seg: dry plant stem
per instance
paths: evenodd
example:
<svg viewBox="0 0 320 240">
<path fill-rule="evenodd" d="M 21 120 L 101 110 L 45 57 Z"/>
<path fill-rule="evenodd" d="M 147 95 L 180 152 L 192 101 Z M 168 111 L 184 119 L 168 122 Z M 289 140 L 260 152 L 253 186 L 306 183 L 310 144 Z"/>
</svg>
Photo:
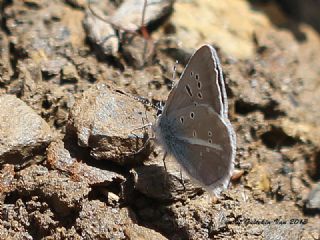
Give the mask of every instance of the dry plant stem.
<svg viewBox="0 0 320 240">
<path fill-rule="evenodd" d="M 147 5 L 147 0 L 144 1 L 144 2 L 141 21 L 141 26 L 140 30 L 145 40 L 144 42 L 144 46 L 143 55 L 144 63 L 146 63 L 146 58 L 148 47 L 148 40 L 152 39 L 151 38 L 150 34 L 148 32 L 144 22 L 145 18 L 146 11 Z M 151 50 L 153 50 L 152 48 Z"/>
<path fill-rule="evenodd" d="M 147 4 L 147 0 L 144 0 L 144 2 L 142 14 L 141 23 L 141 27 L 145 27 L 145 23 L 144 22 L 146 10 Z"/>
</svg>

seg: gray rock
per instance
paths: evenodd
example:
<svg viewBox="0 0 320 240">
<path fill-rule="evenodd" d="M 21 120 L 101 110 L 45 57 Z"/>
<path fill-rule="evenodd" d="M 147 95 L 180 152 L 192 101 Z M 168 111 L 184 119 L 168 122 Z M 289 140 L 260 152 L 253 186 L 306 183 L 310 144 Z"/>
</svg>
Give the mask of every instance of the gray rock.
<svg viewBox="0 0 320 240">
<path fill-rule="evenodd" d="M 92 88 L 84 92 L 83 96 L 80 100 L 76 102 L 71 111 L 70 118 L 69 130 L 76 132 L 79 146 L 90 148 L 90 154 L 98 160 L 107 159 L 113 160 L 119 164 L 133 163 L 142 160 L 138 157 L 144 157 L 150 153 L 150 148 L 149 144 L 143 148 L 147 139 L 146 132 L 142 129 L 136 129 L 141 127 L 147 123 L 143 120 L 146 116 L 146 111 L 143 104 L 123 94 L 118 93 L 109 89 L 105 84 L 99 84 L 92 87 Z M 133 155 L 142 148 L 144 150 L 135 156 Z M 149 121 L 151 119 L 149 115 Z"/>
<path fill-rule="evenodd" d="M 53 77 L 55 76 L 59 76 L 61 71 L 63 67 L 67 62 L 64 58 L 58 58 L 56 59 L 44 61 L 41 64 L 41 71 L 44 78 L 44 79 L 48 79 Z"/>
<path fill-rule="evenodd" d="M 62 74 L 61 79 L 63 83 L 75 83 L 79 81 L 79 79 L 80 79 L 75 66 L 71 64 L 66 64 L 62 69 Z"/>
<path fill-rule="evenodd" d="M 128 240 L 165 240 L 168 238 L 166 238 L 162 235 L 154 230 L 143 227 L 136 224 L 133 224 L 125 228 L 124 233 Z"/>
<path fill-rule="evenodd" d="M 102 20 L 95 16 L 89 11 L 87 11 L 83 23 L 84 28 L 89 39 L 94 45 L 106 55 L 111 55 L 115 56 L 117 54 L 119 46 L 119 41 L 117 36 L 116 35 L 115 31 L 110 24 Z M 100 16 L 104 16 L 103 15 L 98 9 L 94 9 L 95 13 Z"/>
<path fill-rule="evenodd" d="M 320 183 L 318 183 L 310 192 L 307 198 L 306 203 L 305 205 L 306 209 L 311 210 L 315 210 L 320 211 Z"/>
<path fill-rule="evenodd" d="M 122 53 L 125 59 L 128 64 L 129 65 L 137 69 L 140 69 L 147 65 L 150 65 L 155 55 L 154 47 L 154 43 L 148 39 L 146 39 L 138 35 L 132 37 L 130 41 L 123 43 L 122 48 Z"/>
<path fill-rule="evenodd" d="M 64 148 L 64 144 L 61 140 L 56 142 L 52 142 L 49 146 L 47 150 L 47 162 L 51 168 L 56 169 L 62 171 L 78 181 L 87 183 L 90 185 L 98 184 L 101 185 L 108 185 L 115 181 L 123 181 L 124 179 L 122 175 L 110 171 L 97 168 L 86 164 L 71 157 L 69 151 Z"/>
<path fill-rule="evenodd" d="M 4 95 L 0 97 L 0 164 L 4 163 L 23 164 L 27 159 L 37 154 L 43 153 L 46 147 L 53 139 L 53 134 L 48 124 L 28 106 L 23 101 L 12 95 Z"/>
<path fill-rule="evenodd" d="M 131 172 L 133 175 L 135 189 L 139 191 L 149 197 L 164 201 L 167 200 L 178 200 L 184 199 L 188 196 L 195 195 L 201 190 L 202 192 L 201 187 L 192 185 L 190 179 L 184 171 L 180 168 L 178 164 L 171 159 L 168 162 L 168 158 L 166 161 L 166 170 L 164 167 L 163 162 L 159 163 L 147 165 L 135 168 Z"/>
<path fill-rule="evenodd" d="M 9 42 L 6 36 L 1 31 L 0 34 L 0 84 L 8 84 L 10 81 L 11 77 L 13 73 L 10 63 L 9 44 Z"/>
</svg>

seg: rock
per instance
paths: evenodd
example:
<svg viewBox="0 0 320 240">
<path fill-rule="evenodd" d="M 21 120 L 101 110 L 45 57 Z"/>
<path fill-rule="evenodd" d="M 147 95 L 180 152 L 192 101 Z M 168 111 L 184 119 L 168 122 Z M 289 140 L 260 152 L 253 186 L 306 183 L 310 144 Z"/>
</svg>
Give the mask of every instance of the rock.
<svg viewBox="0 0 320 240">
<path fill-rule="evenodd" d="M 0 220 L 0 239 L 17 240 L 32 240 L 33 238 L 29 232 L 24 228 L 21 228 L 20 225 L 18 229 L 16 225 L 15 227 L 17 228 L 13 229 L 8 229 L 4 226 L 4 222 Z M 10 222 L 13 223 L 13 222 L 14 221 Z M 6 223 L 8 224 L 7 221 Z"/>
<path fill-rule="evenodd" d="M 42 2 L 40 8 L 31 8 L 22 1 L 7 6 L 4 10 L 6 16 L 6 26 L 12 37 L 10 38 L 13 56 L 18 60 L 22 61 L 27 57 L 31 58 L 37 65 L 44 61 L 50 60 L 54 57 L 61 56 L 65 56 L 65 52 L 77 50 L 83 48 L 83 43 L 86 36 L 81 23 L 85 13 L 71 8 L 62 2 L 42 1 L 29 1 L 32 2 Z M 17 20 L 22 24 L 15 24 Z"/>
<path fill-rule="evenodd" d="M 46 147 L 53 139 L 53 134 L 48 124 L 28 106 L 23 101 L 12 95 L 1 95 L 0 100 L 0 164 L 5 163 L 3 162 L 21 165 L 25 163 L 27 159 L 36 155 L 44 152 Z"/>
<path fill-rule="evenodd" d="M 10 192 L 14 190 L 14 183 L 13 185 L 15 175 L 14 166 L 9 164 L 5 164 L 0 172 L 0 205 L 2 201 L 5 193 Z"/>
<path fill-rule="evenodd" d="M 71 111 L 70 118 L 69 130 L 76 132 L 79 146 L 89 148 L 91 155 L 98 160 L 109 159 L 121 164 L 132 163 L 139 161 L 139 157 L 150 154 L 150 144 L 144 147 L 147 137 L 144 130 L 140 128 L 147 123 L 143 120 L 146 116 L 146 111 L 143 104 L 123 94 L 118 93 L 109 89 L 105 84 L 98 84 L 84 92 L 83 96 L 80 100 L 76 102 Z M 133 155 L 143 147 L 143 151 L 138 154 Z"/>
<path fill-rule="evenodd" d="M 97 49 L 97 50 L 101 52 L 105 55 L 109 55 L 116 56 L 118 51 L 119 45 L 119 41 L 115 31 L 110 24 L 102 20 L 95 16 L 89 11 L 87 11 L 85 17 L 83 21 L 83 25 L 89 40 L 90 40 Z M 98 9 L 94 9 L 95 13 L 100 16 L 104 16 L 103 15 Z"/>
<path fill-rule="evenodd" d="M 49 209 L 47 204 L 40 201 L 38 197 L 32 195 L 31 199 L 25 200 L 25 202 L 20 199 L 18 199 L 12 203 L 8 204 L 4 204 L 2 207 L 2 213 L 0 216 L 0 239 L 32 239 L 36 238 L 39 239 L 49 234 L 51 230 L 56 228 L 58 225 L 58 221 L 54 219 L 54 213 Z M 7 232 L 5 233 L 2 232 L 1 226 L 5 226 L 7 228 Z M 2 233 L 3 234 L 8 237 L 1 237 Z M 32 231 L 28 228 L 32 225 Z M 31 233 L 32 237 L 28 235 Z M 7 226 L 12 226 L 11 228 Z"/>
<path fill-rule="evenodd" d="M 151 64 L 153 59 L 155 55 L 154 47 L 154 43 L 149 39 L 146 39 L 138 35 L 136 35 L 126 42 L 122 44 L 122 53 L 123 55 L 126 60 L 127 64 L 137 69 L 141 69 L 145 66 Z"/>
<path fill-rule="evenodd" d="M 84 198 L 87 198 L 90 190 L 89 186 L 83 182 L 76 182 L 71 180 L 57 171 L 48 171 L 48 169 L 42 166 L 33 165 L 29 167 L 18 172 L 16 176 L 16 187 L 19 194 L 23 196 L 30 196 L 35 195 L 39 196 L 47 202 L 55 211 L 59 216 L 63 217 L 68 216 L 71 212 L 81 208 L 81 203 Z"/>
<path fill-rule="evenodd" d="M 48 80 L 56 76 L 60 76 L 60 73 L 63 68 L 67 62 L 64 58 L 58 58 L 56 59 L 45 61 L 41 64 L 41 69 L 42 75 L 44 79 Z"/>
<path fill-rule="evenodd" d="M 137 214 L 139 218 L 139 222 L 158 230 L 170 239 L 211 239 L 220 232 L 226 232 L 224 231 L 230 227 L 227 224 L 230 216 L 235 216 L 228 213 L 228 211 L 219 204 L 213 204 L 209 196 L 205 194 L 194 198 L 187 199 L 187 201 L 175 201 L 170 204 L 157 204 L 157 201 L 147 199 L 145 204 L 135 207 Z M 140 201 L 136 198 L 136 202 Z M 171 230 L 175 228 L 175 232 Z"/>
<path fill-rule="evenodd" d="M 133 176 L 135 189 L 149 197 L 157 199 L 162 201 L 183 199 L 187 196 L 197 195 L 196 194 L 202 191 L 201 187 L 193 185 L 190 179 L 177 163 L 172 160 L 174 159 L 166 159 L 166 170 L 164 167 L 162 161 L 155 164 L 150 164 L 143 166 L 134 168 L 131 172 Z"/>
<path fill-rule="evenodd" d="M 295 225 L 294 229 L 293 227 L 292 229 L 292 224 L 286 223 L 282 224 L 278 224 L 272 223 L 274 224 L 266 224 L 266 226 L 264 228 L 263 235 L 263 239 L 274 239 L 281 237 L 280 239 L 300 239 L 299 236 L 301 235 L 303 227 L 300 225 Z"/>
<path fill-rule="evenodd" d="M 232 175 L 230 180 L 233 182 L 240 181 L 241 178 L 244 174 L 244 170 L 240 169 L 234 169 L 234 171 Z"/>
<path fill-rule="evenodd" d="M 106 170 L 101 169 L 91 166 L 89 166 L 83 162 L 77 160 L 71 157 L 69 151 L 64 148 L 64 144 L 61 140 L 57 142 L 52 142 L 49 146 L 47 150 L 47 162 L 50 168 L 56 169 L 68 174 L 71 178 L 76 180 L 80 182 L 85 182 L 90 185 L 94 185 L 99 184 L 99 186 L 103 185 L 106 186 L 116 181 L 120 182 L 125 179 L 119 174 Z"/>
<path fill-rule="evenodd" d="M 0 86 L 6 84 L 7 84 L 10 82 L 12 74 L 13 74 L 12 68 L 10 64 L 10 63 L 9 42 L 6 36 L 1 32 L 0 33 Z"/>
<path fill-rule="evenodd" d="M 85 201 L 82 207 L 82 211 L 80 212 L 75 224 L 75 228 L 77 229 L 77 232 L 80 232 L 83 239 L 125 239 L 124 230 L 127 226 L 134 223 L 130 217 L 130 212 L 127 208 L 123 208 L 119 209 L 107 206 L 102 202 L 96 200 L 92 201 Z"/>
<path fill-rule="evenodd" d="M 82 240 L 81 236 L 77 233 L 73 225 L 71 228 L 61 227 L 56 228 L 54 232 L 52 230 L 52 234 L 41 239 L 46 240 L 53 240 L 51 239 L 58 240 L 72 239 L 75 240 Z"/>
<path fill-rule="evenodd" d="M 63 66 L 62 71 L 62 75 L 61 77 L 62 83 L 75 83 L 79 81 L 79 76 L 77 72 L 77 70 L 74 65 L 70 64 L 66 64 L 68 65 Z"/>
<path fill-rule="evenodd" d="M 318 183 L 312 188 L 306 200 L 305 205 L 306 210 L 311 211 L 320 211 L 320 183 Z"/>
<path fill-rule="evenodd" d="M 256 30 L 258 32 L 262 29 L 270 29 L 271 25 L 267 17 L 260 12 L 252 11 L 251 7 L 249 2 L 243 1 L 234 3 L 232 0 L 227 0 L 222 3 L 216 0 L 200 0 L 195 4 L 192 2 L 182 2 L 178 1 L 175 5 L 175 10 L 170 20 L 172 23 L 175 30 L 175 37 L 181 41 L 181 46 L 186 49 L 196 47 L 204 43 L 213 43 L 221 47 L 224 52 L 234 57 L 241 58 L 248 58 L 253 56 L 255 48 L 252 38 L 252 36 Z M 246 16 L 243 20 L 241 25 L 238 24 L 238 16 Z"/>
<path fill-rule="evenodd" d="M 142 20 L 143 10 L 145 0 L 125 0 L 110 19 L 111 22 L 117 27 L 123 30 L 132 31 L 136 31 L 140 29 Z M 144 25 L 147 26 L 153 23 L 162 19 L 170 14 L 172 10 L 173 6 L 174 0 L 161 0 L 159 1 L 149 2 L 146 7 L 144 19 Z"/>
<path fill-rule="evenodd" d="M 136 224 L 133 224 L 125 228 L 124 233 L 128 240 L 165 240 L 168 238 L 166 238 L 162 235 L 154 230 L 143 227 Z"/>
</svg>

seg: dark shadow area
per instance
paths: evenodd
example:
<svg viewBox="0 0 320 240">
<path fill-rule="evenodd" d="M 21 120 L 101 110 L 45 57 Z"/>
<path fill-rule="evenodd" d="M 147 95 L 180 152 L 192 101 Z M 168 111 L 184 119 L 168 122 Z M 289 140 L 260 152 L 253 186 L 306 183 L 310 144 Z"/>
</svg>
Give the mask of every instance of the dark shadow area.
<svg viewBox="0 0 320 240">
<path fill-rule="evenodd" d="M 268 104 L 264 105 L 259 105 L 254 103 L 246 102 L 242 100 L 236 100 L 235 103 L 235 112 L 242 115 L 246 115 L 256 111 L 261 111 L 264 115 L 265 119 L 276 119 L 285 115 L 285 114 L 282 110 L 278 109 L 278 105 L 279 105 L 277 102 L 273 101 L 268 102 Z"/>
<path fill-rule="evenodd" d="M 291 147 L 298 142 L 297 140 L 287 135 L 283 130 L 284 129 L 278 128 L 273 126 L 270 131 L 266 132 L 263 134 L 262 134 L 261 138 L 264 144 L 269 148 L 274 149 L 278 149 L 282 147 L 283 146 Z"/>
<path fill-rule="evenodd" d="M 308 163 L 309 164 L 308 171 L 309 175 L 316 181 L 320 180 L 320 151 L 317 151 Z"/>
<path fill-rule="evenodd" d="M 248 0 L 254 10 L 260 11 L 265 13 L 273 24 L 278 27 L 287 29 L 291 31 L 297 40 L 301 42 L 306 40 L 306 36 L 299 27 L 299 23 L 305 23 L 310 25 L 318 32 L 320 32 L 320 16 L 319 18 L 320 0 Z M 288 17 L 287 21 L 278 20 L 282 18 L 279 13 L 278 9 L 282 10 L 285 17 Z"/>
</svg>

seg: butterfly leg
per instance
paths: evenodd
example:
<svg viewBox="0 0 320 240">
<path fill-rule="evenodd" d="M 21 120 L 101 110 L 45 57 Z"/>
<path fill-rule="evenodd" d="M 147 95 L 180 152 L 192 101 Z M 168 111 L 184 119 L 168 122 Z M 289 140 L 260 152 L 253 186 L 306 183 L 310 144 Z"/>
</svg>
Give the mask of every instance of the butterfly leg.
<svg viewBox="0 0 320 240">
<path fill-rule="evenodd" d="M 167 152 L 165 152 L 162 160 L 163 162 L 164 168 L 167 174 L 167 169 L 166 165 L 165 160 L 167 156 Z"/>
<path fill-rule="evenodd" d="M 182 169 L 180 167 L 180 181 L 184 189 L 185 190 L 186 190 L 185 183 L 183 179 L 182 173 Z"/>
<path fill-rule="evenodd" d="M 150 142 L 150 141 L 154 139 L 154 138 L 149 137 L 141 148 L 134 152 L 127 155 L 126 156 L 136 155 L 142 152 Z"/>
<path fill-rule="evenodd" d="M 168 173 L 166 164 L 165 160 L 167 156 L 167 152 L 165 152 L 162 159 L 165 172 L 164 175 L 164 186 L 163 184 L 164 189 L 167 189 L 169 184 L 168 177 Z"/>
<path fill-rule="evenodd" d="M 150 142 L 150 140 L 151 140 L 155 139 L 152 137 L 148 137 L 147 139 L 141 148 L 134 152 L 129 154 L 130 155 L 126 155 L 128 156 L 135 155 L 141 153 Z M 139 137 L 136 134 L 132 133 L 136 130 L 144 129 L 145 130 L 144 135 L 145 137 L 147 133 L 146 128 L 146 127 L 150 127 L 153 125 L 150 123 L 144 124 L 144 120 L 142 119 L 143 126 L 136 128 L 131 131 L 131 135 L 132 134 L 137 138 Z"/>
</svg>

